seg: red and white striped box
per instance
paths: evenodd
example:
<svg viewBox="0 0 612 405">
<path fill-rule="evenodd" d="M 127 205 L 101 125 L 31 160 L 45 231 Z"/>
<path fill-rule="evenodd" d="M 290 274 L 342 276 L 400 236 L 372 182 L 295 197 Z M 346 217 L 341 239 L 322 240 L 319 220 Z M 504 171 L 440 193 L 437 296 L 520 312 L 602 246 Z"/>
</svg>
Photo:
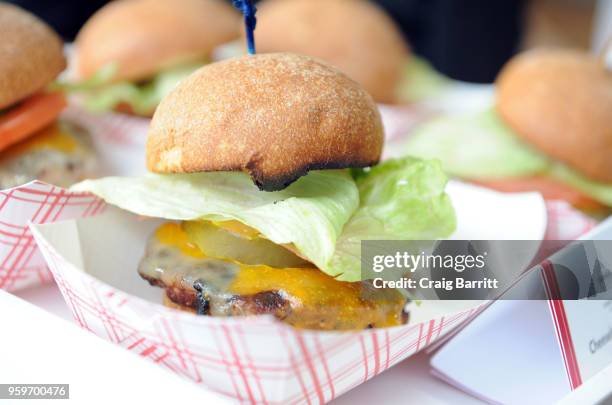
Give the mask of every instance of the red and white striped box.
<svg viewBox="0 0 612 405">
<path fill-rule="evenodd" d="M 136 268 L 146 238 L 160 221 L 142 218 L 108 207 L 105 213 L 97 217 L 33 227 L 34 236 L 77 323 L 87 330 L 211 390 L 247 403 L 277 404 L 300 403 L 324 403 L 379 374 L 397 363 L 431 344 L 475 312 L 478 306 L 471 302 L 448 303 L 440 301 L 414 306 L 414 323 L 399 327 L 348 332 L 327 332 L 298 330 L 266 316 L 247 318 L 222 318 L 199 316 L 161 306 L 161 291 L 138 279 Z"/>
<path fill-rule="evenodd" d="M 28 223 L 45 223 L 94 215 L 103 209 L 103 203 L 90 195 L 71 193 L 64 189 L 40 182 L 36 181 L 17 187 L 0 191 L 0 289 L 12 291 L 47 282 L 52 278 L 28 228 Z M 92 137 L 98 158 L 101 175 L 127 175 L 141 173 L 144 169 L 144 144 L 149 120 L 116 114 L 93 115 L 75 107 L 68 107 L 60 118 L 75 123 L 88 129 Z"/>
<path fill-rule="evenodd" d="M 411 309 L 411 323 L 400 327 L 349 332 L 324 332 L 297 330 L 268 317 L 240 318 L 220 318 L 196 316 L 162 306 L 162 290 L 150 286 L 139 277 L 136 270 L 147 237 L 158 224 L 159 220 L 143 219 L 112 207 L 106 207 L 103 213 L 95 217 L 44 225 L 32 225 L 34 236 L 77 323 L 91 332 L 209 389 L 248 403 L 325 403 L 371 378 L 413 354 L 431 345 L 454 328 L 476 314 L 484 303 L 464 302 L 426 302 Z M 519 210 L 534 223 L 540 223 L 526 239 L 543 238 L 546 222 L 542 212 L 543 202 L 536 194 L 524 195 L 521 200 L 470 186 L 453 185 L 450 189 L 458 210 L 459 227 L 463 238 L 480 227 L 475 221 L 493 222 L 510 238 L 519 238 L 520 228 L 513 219 Z M 475 199 L 476 209 L 464 210 L 467 201 Z M 499 216 L 499 208 L 510 212 L 510 216 Z"/>
<path fill-rule="evenodd" d="M 10 291 L 50 281 L 52 278 L 28 228 L 29 223 L 45 223 L 79 217 L 85 217 L 96 214 L 105 207 L 100 201 L 91 195 L 71 193 L 64 189 L 35 181 L 26 185 L 0 192 L 0 288 Z"/>
</svg>

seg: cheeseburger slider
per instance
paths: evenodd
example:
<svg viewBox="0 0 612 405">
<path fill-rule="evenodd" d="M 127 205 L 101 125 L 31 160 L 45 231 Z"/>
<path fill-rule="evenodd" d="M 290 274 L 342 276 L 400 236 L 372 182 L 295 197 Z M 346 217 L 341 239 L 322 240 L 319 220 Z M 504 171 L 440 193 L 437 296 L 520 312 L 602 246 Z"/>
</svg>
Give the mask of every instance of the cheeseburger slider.
<svg viewBox="0 0 612 405">
<path fill-rule="evenodd" d="M 85 93 L 85 105 L 95 110 L 114 110 L 145 116 L 151 116 L 162 97 L 179 81 L 210 60 L 212 51 L 219 45 L 239 37 L 239 13 L 223 0 L 115 0 L 96 12 L 79 32 L 76 41 L 77 64 L 76 70 L 81 83 L 74 88 Z"/>
<path fill-rule="evenodd" d="M 374 100 L 355 82 L 336 69 L 309 57 L 290 54 L 259 54 L 207 65 L 183 81 L 162 101 L 153 118 L 147 142 L 147 163 L 153 173 L 141 178 L 109 178 L 82 182 L 74 189 L 93 192 L 110 203 L 140 215 L 166 219 L 149 239 L 138 273 L 152 285 L 165 289 L 165 304 L 204 315 L 223 316 L 272 315 L 296 327 L 335 330 L 393 326 L 405 323 L 405 298 L 399 290 L 377 288 L 361 276 L 361 241 L 368 239 L 427 239 L 447 236 L 455 227 L 454 211 L 444 190 L 447 179 L 437 163 L 408 158 L 378 164 L 383 146 L 383 127 Z"/>
<path fill-rule="evenodd" d="M 60 186 L 67 186 L 83 179 L 92 172 L 95 160 L 89 139 L 82 129 L 65 122 L 58 121 L 58 116 L 67 104 L 62 93 L 46 91 L 46 88 L 66 66 L 61 39 L 46 24 L 27 12 L 15 6 L 0 2 L 0 190 L 20 185 L 36 179 Z"/>
<path fill-rule="evenodd" d="M 588 210 L 612 206 L 612 73 L 595 57 L 583 52 L 568 50 L 534 50 L 517 56 L 507 64 L 497 79 L 496 109 L 474 115 L 442 118 L 423 125 L 408 143 L 407 153 L 418 156 L 441 159 L 446 170 L 451 174 L 503 191 L 539 191 L 548 199 L 564 199 L 579 208 Z"/>
<path fill-rule="evenodd" d="M 390 17 L 376 5 L 366 0 L 266 0 L 258 6 L 257 46 L 259 52 L 291 52 L 307 55 L 321 59 L 336 67 L 361 84 L 373 97 L 377 102 L 392 104 L 398 102 L 398 95 L 410 58 L 408 48 L 398 28 Z"/>
</svg>

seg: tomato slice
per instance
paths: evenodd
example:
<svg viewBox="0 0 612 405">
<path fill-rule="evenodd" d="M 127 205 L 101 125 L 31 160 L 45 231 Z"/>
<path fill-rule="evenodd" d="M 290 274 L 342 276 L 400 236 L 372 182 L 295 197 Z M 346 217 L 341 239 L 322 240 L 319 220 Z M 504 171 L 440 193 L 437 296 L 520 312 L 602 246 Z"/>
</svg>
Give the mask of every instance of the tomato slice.
<svg viewBox="0 0 612 405">
<path fill-rule="evenodd" d="M 55 120 L 66 105 L 66 101 L 63 93 L 56 92 L 52 93 L 38 93 L 24 100 L 24 101 L 0 115 L 0 151 L 1 151 L 12 145 L 21 141 L 48 125 Z"/>
<path fill-rule="evenodd" d="M 598 211 L 606 208 L 604 205 L 568 185 L 548 177 L 541 176 L 539 177 L 534 177 L 514 179 L 486 180 L 473 181 L 477 184 L 502 192 L 523 192 L 536 191 L 541 193 L 546 200 L 562 200 L 566 201 L 577 208 L 588 211 Z"/>
</svg>

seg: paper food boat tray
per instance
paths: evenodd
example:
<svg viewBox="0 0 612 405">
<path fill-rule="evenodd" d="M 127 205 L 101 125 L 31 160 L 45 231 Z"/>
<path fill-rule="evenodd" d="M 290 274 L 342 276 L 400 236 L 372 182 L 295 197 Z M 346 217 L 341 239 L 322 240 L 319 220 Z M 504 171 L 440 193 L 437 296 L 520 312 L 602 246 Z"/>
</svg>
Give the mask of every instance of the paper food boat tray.
<svg viewBox="0 0 612 405">
<path fill-rule="evenodd" d="M 135 271 L 147 238 L 160 221 L 141 218 L 108 205 L 101 214 L 88 218 L 31 226 L 32 232 L 75 319 L 82 327 L 209 389 L 245 402 L 268 403 L 326 402 L 377 375 L 402 360 L 433 343 L 477 311 L 482 302 L 426 302 L 412 309 L 410 323 L 400 327 L 339 333 L 296 330 L 269 317 L 237 318 L 218 318 L 197 316 L 161 306 L 163 290 L 149 286 Z M 504 195 L 473 186 L 452 182 L 448 189 L 458 214 L 457 238 L 467 238 L 482 234 L 483 238 L 542 239 L 546 228 L 546 208 L 540 196 L 535 194 Z M 527 225 L 519 225 L 512 218 L 520 213 L 528 220 Z"/>
<path fill-rule="evenodd" d="M 104 203 L 90 195 L 71 193 L 64 189 L 37 181 L 17 187 L 0 191 L 0 289 L 12 291 L 47 282 L 51 277 L 28 228 L 29 223 L 45 223 L 95 215 L 104 209 Z M 70 107 L 61 115 L 61 119 L 81 125 L 90 132 L 98 158 L 100 175 L 133 175 L 141 173 L 144 167 L 144 145 L 148 120 L 116 114 L 93 115 L 74 107 Z"/>
<path fill-rule="evenodd" d="M 109 206 L 104 214 L 89 218 L 44 225 L 32 225 L 33 232 L 57 283 L 77 322 L 84 328 L 207 388 L 245 402 L 277 404 L 310 402 L 323 403 L 364 382 L 432 343 L 475 312 L 479 302 L 426 302 L 412 313 L 412 323 L 401 327 L 340 333 L 297 330 L 277 321 L 273 317 L 221 318 L 199 316 L 174 310 L 160 305 L 162 291 L 150 286 L 137 275 L 136 268 L 147 238 L 160 221 L 144 220 Z"/>
</svg>

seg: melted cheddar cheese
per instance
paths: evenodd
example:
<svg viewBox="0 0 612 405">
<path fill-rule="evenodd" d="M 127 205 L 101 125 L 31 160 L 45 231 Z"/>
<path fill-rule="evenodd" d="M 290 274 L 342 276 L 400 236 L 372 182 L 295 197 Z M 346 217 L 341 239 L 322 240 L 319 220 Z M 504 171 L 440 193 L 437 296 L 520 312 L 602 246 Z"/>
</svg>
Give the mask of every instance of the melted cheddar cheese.
<svg viewBox="0 0 612 405">
<path fill-rule="evenodd" d="M 185 255 L 195 258 L 204 258 L 205 256 L 199 248 L 194 244 L 190 242 L 187 233 L 181 228 L 180 224 L 174 223 L 167 223 L 162 225 L 157 229 L 155 234 L 157 239 L 163 244 L 177 248 Z"/>
<path fill-rule="evenodd" d="M 27 139 L 11 147 L 2 154 L 5 156 L 9 156 L 26 153 L 43 149 L 51 149 L 67 153 L 73 153 L 78 146 L 78 141 L 71 135 L 65 131 L 56 123 L 55 123 L 39 131 L 35 134 Z"/>
<path fill-rule="evenodd" d="M 293 321 L 294 326 L 306 327 L 314 322 L 322 321 L 326 324 L 330 323 L 346 325 L 354 325 L 351 329 L 365 327 L 370 324 L 374 324 L 379 327 L 400 325 L 403 302 L 400 295 L 390 297 L 399 298 L 393 306 L 393 298 L 388 300 L 381 294 L 376 300 L 378 304 L 383 304 L 386 308 L 390 303 L 396 310 L 386 315 L 368 296 L 371 291 L 370 286 L 360 282 L 352 283 L 338 281 L 314 268 L 292 268 L 278 269 L 265 266 L 241 266 L 240 270 L 228 288 L 231 293 L 242 295 L 251 295 L 266 291 L 281 291 L 287 295 L 296 309 L 302 311 Z M 361 320 L 370 320 L 365 324 L 358 326 Z M 326 319 L 331 315 L 332 319 Z"/>
<path fill-rule="evenodd" d="M 207 257 L 191 240 L 180 224 L 166 223 L 156 230 L 152 243 L 175 249 L 184 257 L 181 264 L 177 264 L 169 268 L 168 264 L 161 265 L 155 261 L 147 265 L 156 271 L 140 270 L 142 274 L 153 275 L 170 280 L 180 279 L 183 286 L 186 279 L 203 281 L 210 286 L 212 306 L 216 305 L 219 309 L 212 308 L 212 315 L 231 315 L 227 310 L 227 302 L 235 301 L 235 296 L 252 297 L 264 292 L 275 292 L 287 302 L 291 309 L 283 308 L 282 315 L 274 314 L 293 326 L 304 328 L 325 329 L 360 329 L 370 326 L 383 327 L 403 324 L 402 310 L 406 299 L 397 291 L 376 289 L 368 282 L 351 283 L 338 281 L 313 267 L 293 268 L 276 268 L 265 265 L 247 265 L 233 261 L 222 261 Z M 245 233 L 233 223 L 224 228 L 231 232 Z M 184 274 L 175 274 L 183 268 Z M 246 239 L 252 233 L 246 233 Z M 165 250 L 164 257 L 169 255 Z M 149 245 L 148 254 L 151 250 Z"/>
</svg>

